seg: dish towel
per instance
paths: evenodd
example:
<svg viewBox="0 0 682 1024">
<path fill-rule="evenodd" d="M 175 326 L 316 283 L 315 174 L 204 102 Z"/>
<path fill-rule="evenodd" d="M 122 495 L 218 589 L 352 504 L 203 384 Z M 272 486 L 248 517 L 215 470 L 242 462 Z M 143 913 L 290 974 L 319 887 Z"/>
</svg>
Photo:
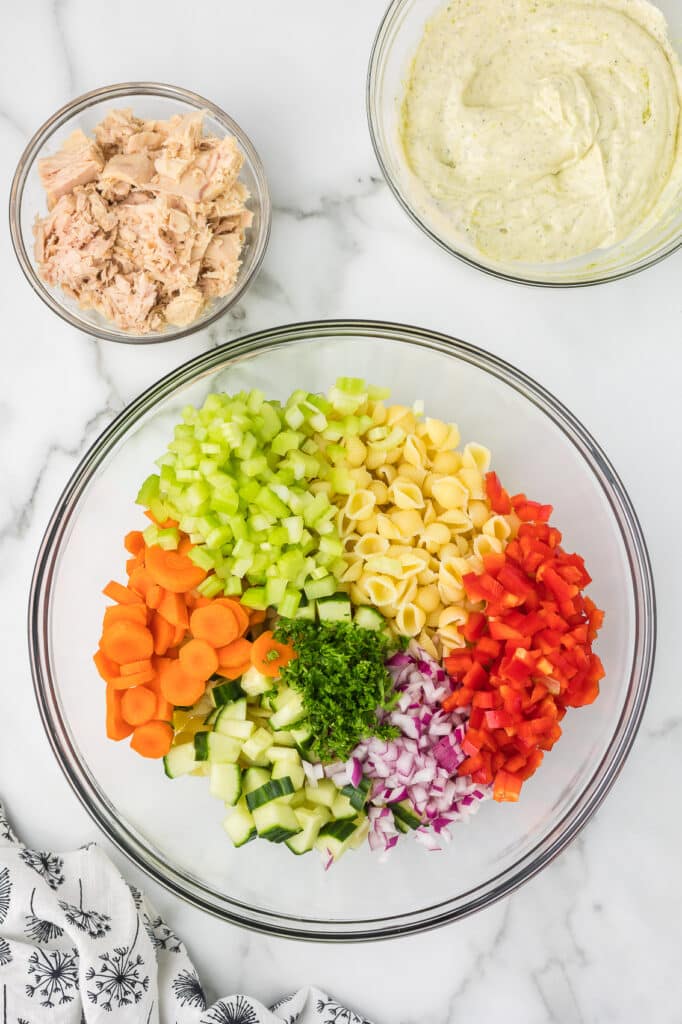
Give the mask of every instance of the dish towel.
<svg viewBox="0 0 682 1024">
<path fill-rule="evenodd" d="M 343 1007 L 315 988 L 303 989 L 268 1008 L 256 1000 L 240 994 L 225 996 L 208 1008 L 199 978 L 185 947 L 138 889 L 127 884 L 107 856 L 93 843 L 64 854 L 29 849 L 15 837 L 0 802 L 0 1024 L 158 1024 L 370 1024 L 364 1018 Z"/>
</svg>

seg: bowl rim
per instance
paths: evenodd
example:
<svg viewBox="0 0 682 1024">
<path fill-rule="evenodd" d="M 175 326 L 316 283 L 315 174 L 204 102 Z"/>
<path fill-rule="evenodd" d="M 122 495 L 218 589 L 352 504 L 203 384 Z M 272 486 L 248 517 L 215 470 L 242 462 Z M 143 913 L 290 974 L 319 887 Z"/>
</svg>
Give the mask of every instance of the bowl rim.
<svg viewBox="0 0 682 1024">
<path fill-rule="evenodd" d="M 577 280 L 539 280 L 499 269 L 479 261 L 461 251 L 436 233 L 419 215 L 404 193 L 388 167 L 381 141 L 380 116 L 376 102 L 379 74 L 383 64 L 383 54 L 391 30 L 404 9 L 415 0 L 391 0 L 386 9 L 376 32 L 370 53 L 366 78 L 365 97 L 366 113 L 371 143 L 384 180 L 402 209 L 415 224 L 436 244 L 447 253 L 471 267 L 497 279 L 526 286 L 552 289 L 583 288 L 612 283 L 638 274 L 660 263 L 682 249 L 682 228 L 666 250 L 656 251 L 649 257 L 614 273 Z"/>
<path fill-rule="evenodd" d="M 272 204 L 263 162 L 250 138 L 235 120 L 216 104 L 199 94 L 181 87 L 155 81 L 128 81 L 101 87 L 79 95 L 61 107 L 37 129 L 22 152 L 13 176 L 9 199 L 9 217 L 10 235 L 16 258 L 31 288 L 48 307 L 65 322 L 93 337 L 122 344 L 155 344 L 178 340 L 211 326 L 238 302 L 255 278 L 262 264 L 270 237 L 272 214 Z M 222 300 L 218 300 L 211 315 L 192 324 L 164 332 L 145 335 L 130 334 L 89 323 L 72 311 L 49 291 L 35 269 L 25 245 L 21 225 L 21 208 L 28 175 L 42 146 L 47 143 L 55 131 L 79 113 L 98 103 L 134 95 L 173 99 L 196 109 L 206 110 L 222 125 L 226 132 L 234 136 L 252 168 L 257 183 L 259 210 L 259 231 L 253 240 L 254 254 L 252 267 L 237 288 Z"/>
<path fill-rule="evenodd" d="M 223 920 L 271 935 L 324 942 L 345 942 L 384 939 L 425 931 L 470 915 L 515 891 L 557 857 L 582 829 L 601 804 L 621 770 L 637 734 L 649 694 L 656 648 L 656 605 L 653 576 L 646 544 L 635 510 L 621 480 L 602 449 L 576 417 L 542 385 L 501 358 L 475 346 L 435 331 L 390 322 L 347 319 L 294 323 L 249 334 L 187 361 L 141 393 L 102 431 L 81 460 L 59 498 L 40 544 L 31 584 L 28 614 L 29 654 L 35 694 L 42 722 L 55 757 L 77 797 L 106 836 L 143 871 L 177 896 Z M 380 338 L 438 351 L 489 373 L 528 399 L 558 427 L 592 470 L 610 506 L 626 552 L 632 581 L 635 617 L 633 654 L 628 691 L 609 746 L 582 791 L 546 837 L 509 867 L 468 892 L 434 906 L 384 918 L 359 919 L 331 922 L 316 918 L 293 917 L 246 904 L 226 896 L 219 896 L 185 871 L 168 866 L 133 828 L 122 822 L 77 755 L 62 713 L 50 662 L 49 598 L 62 544 L 83 492 L 115 446 L 144 415 L 182 386 L 228 363 L 233 363 L 250 354 L 338 335 L 349 337 Z"/>
</svg>

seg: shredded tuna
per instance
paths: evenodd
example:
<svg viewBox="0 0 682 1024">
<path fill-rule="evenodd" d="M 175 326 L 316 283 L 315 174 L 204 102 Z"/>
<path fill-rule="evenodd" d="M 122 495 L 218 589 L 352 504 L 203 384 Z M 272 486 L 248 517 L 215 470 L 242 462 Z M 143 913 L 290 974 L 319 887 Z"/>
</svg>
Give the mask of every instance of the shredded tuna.
<svg viewBox="0 0 682 1024">
<path fill-rule="evenodd" d="M 48 214 L 35 220 L 35 255 L 42 278 L 77 300 L 82 308 L 95 310 L 124 330 L 140 334 L 161 330 L 168 325 L 186 326 L 198 319 L 209 301 L 226 295 L 234 288 L 239 272 L 245 237 L 254 217 L 246 205 L 250 194 L 238 177 L 244 160 L 235 140 L 203 134 L 204 113 L 177 115 L 166 121 L 142 120 L 127 110 L 114 110 L 96 127 L 94 140 L 79 131 L 73 134 L 58 153 L 40 162 L 39 172 L 47 194 Z"/>
</svg>

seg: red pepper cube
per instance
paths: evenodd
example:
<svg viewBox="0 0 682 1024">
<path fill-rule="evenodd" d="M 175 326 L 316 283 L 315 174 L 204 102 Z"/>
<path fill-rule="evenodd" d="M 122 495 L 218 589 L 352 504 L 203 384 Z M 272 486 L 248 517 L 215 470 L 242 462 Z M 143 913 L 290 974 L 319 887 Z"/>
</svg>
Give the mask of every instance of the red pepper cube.
<svg viewBox="0 0 682 1024">
<path fill-rule="evenodd" d="M 503 703 L 501 695 L 498 691 L 477 691 L 473 694 L 472 701 L 472 706 L 479 707 L 488 710 L 500 707 Z"/>
<path fill-rule="evenodd" d="M 509 494 L 502 486 L 496 473 L 492 472 L 488 472 L 485 477 L 486 493 L 488 500 L 493 511 L 498 514 L 503 515 L 509 514 L 512 510 L 511 500 Z"/>
<path fill-rule="evenodd" d="M 473 662 L 470 669 L 463 678 L 463 684 L 470 689 L 475 690 L 481 689 L 488 684 L 488 674 L 479 662 Z"/>
</svg>

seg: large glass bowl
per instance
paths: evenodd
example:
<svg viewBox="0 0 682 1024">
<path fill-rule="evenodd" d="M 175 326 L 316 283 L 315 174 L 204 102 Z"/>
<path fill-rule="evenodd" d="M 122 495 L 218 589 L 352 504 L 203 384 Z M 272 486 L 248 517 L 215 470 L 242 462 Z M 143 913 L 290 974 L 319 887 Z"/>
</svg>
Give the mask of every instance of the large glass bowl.
<svg viewBox="0 0 682 1024">
<path fill-rule="evenodd" d="M 132 403 L 97 440 L 72 477 L 52 517 L 38 556 L 30 603 L 30 647 L 36 694 L 43 721 L 57 758 L 78 796 L 100 827 L 137 864 L 174 893 L 219 917 L 266 932 L 318 940 L 354 940 L 402 935 L 456 920 L 505 896 L 543 868 L 576 836 L 612 786 L 634 739 L 646 701 L 654 655 L 655 617 L 653 584 L 644 539 L 626 492 L 603 452 L 577 420 L 541 386 L 497 358 L 460 341 L 420 329 L 360 321 L 330 321 L 287 326 L 252 335 L 201 356 L 170 374 Z M 222 831 L 223 806 L 209 795 L 207 781 L 189 777 L 169 781 L 159 766 L 104 738 L 104 688 L 90 661 L 101 630 L 103 583 L 123 573 L 123 534 L 145 522 L 134 500 L 138 486 L 164 449 L 184 405 L 200 403 L 210 391 L 258 388 L 281 400 L 296 388 L 324 391 L 338 376 L 351 373 L 391 387 L 396 400 L 408 405 L 421 396 L 432 415 L 458 421 L 464 439 L 476 439 L 492 448 L 495 468 L 509 488 L 552 503 L 568 548 L 582 553 L 594 578 L 593 597 L 608 612 L 597 648 L 608 672 L 600 699 L 589 708 L 567 714 L 563 738 L 525 789 L 518 805 L 486 803 L 469 826 L 455 825 L 453 843 L 442 853 L 430 853 L 414 842 L 402 842 L 385 865 L 366 849 L 348 855 L 326 874 L 316 855 L 297 858 L 262 841 L 235 851 Z"/>
<path fill-rule="evenodd" d="M 212 102 L 199 95 L 181 88 L 156 82 L 130 82 L 103 87 L 78 97 L 60 109 L 35 133 L 20 158 L 12 184 L 10 198 L 10 232 L 17 259 L 31 287 L 50 309 L 71 325 L 105 340 L 141 344 L 176 340 L 205 328 L 227 312 L 241 297 L 257 274 L 266 251 L 271 225 L 271 204 L 265 172 L 259 156 L 248 136 L 230 116 Z M 46 197 L 38 172 L 38 161 L 46 156 L 54 154 L 73 131 L 80 129 L 89 135 L 110 110 L 130 106 L 134 115 L 148 119 L 167 119 L 174 115 L 205 111 L 204 132 L 221 137 L 229 134 L 235 138 L 244 157 L 240 178 L 252 195 L 247 204 L 254 215 L 242 253 L 242 262 L 234 288 L 226 296 L 210 301 L 197 320 L 184 327 L 168 327 L 161 331 L 139 334 L 122 330 L 93 309 L 84 310 L 58 287 L 45 283 L 39 274 L 34 254 L 33 226 L 36 216 L 47 213 Z"/>
<path fill-rule="evenodd" d="M 392 0 L 383 18 L 373 45 L 369 66 L 366 98 L 370 132 L 375 152 L 385 179 L 399 203 L 413 220 L 429 237 L 452 255 L 481 270 L 501 278 L 531 285 L 564 287 L 597 284 L 622 278 L 652 266 L 682 247 L 682 192 L 670 206 L 669 213 L 653 229 L 638 238 L 564 262 L 539 264 L 512 262 L 504 263 L 486 257 L 463 239 L 454 240 L 448 232 L 446 219 L 440 214 L 436 203 L 419 182 L 408 166 L 399 133 L 400 110 L 409 70 L 427 22 L 434 13 L 446 5 L 447 0 Z M 654 0 L 667 18 L 673 44 L 682 56 L 682 3 L 678 0 Z"/>
</svg>

